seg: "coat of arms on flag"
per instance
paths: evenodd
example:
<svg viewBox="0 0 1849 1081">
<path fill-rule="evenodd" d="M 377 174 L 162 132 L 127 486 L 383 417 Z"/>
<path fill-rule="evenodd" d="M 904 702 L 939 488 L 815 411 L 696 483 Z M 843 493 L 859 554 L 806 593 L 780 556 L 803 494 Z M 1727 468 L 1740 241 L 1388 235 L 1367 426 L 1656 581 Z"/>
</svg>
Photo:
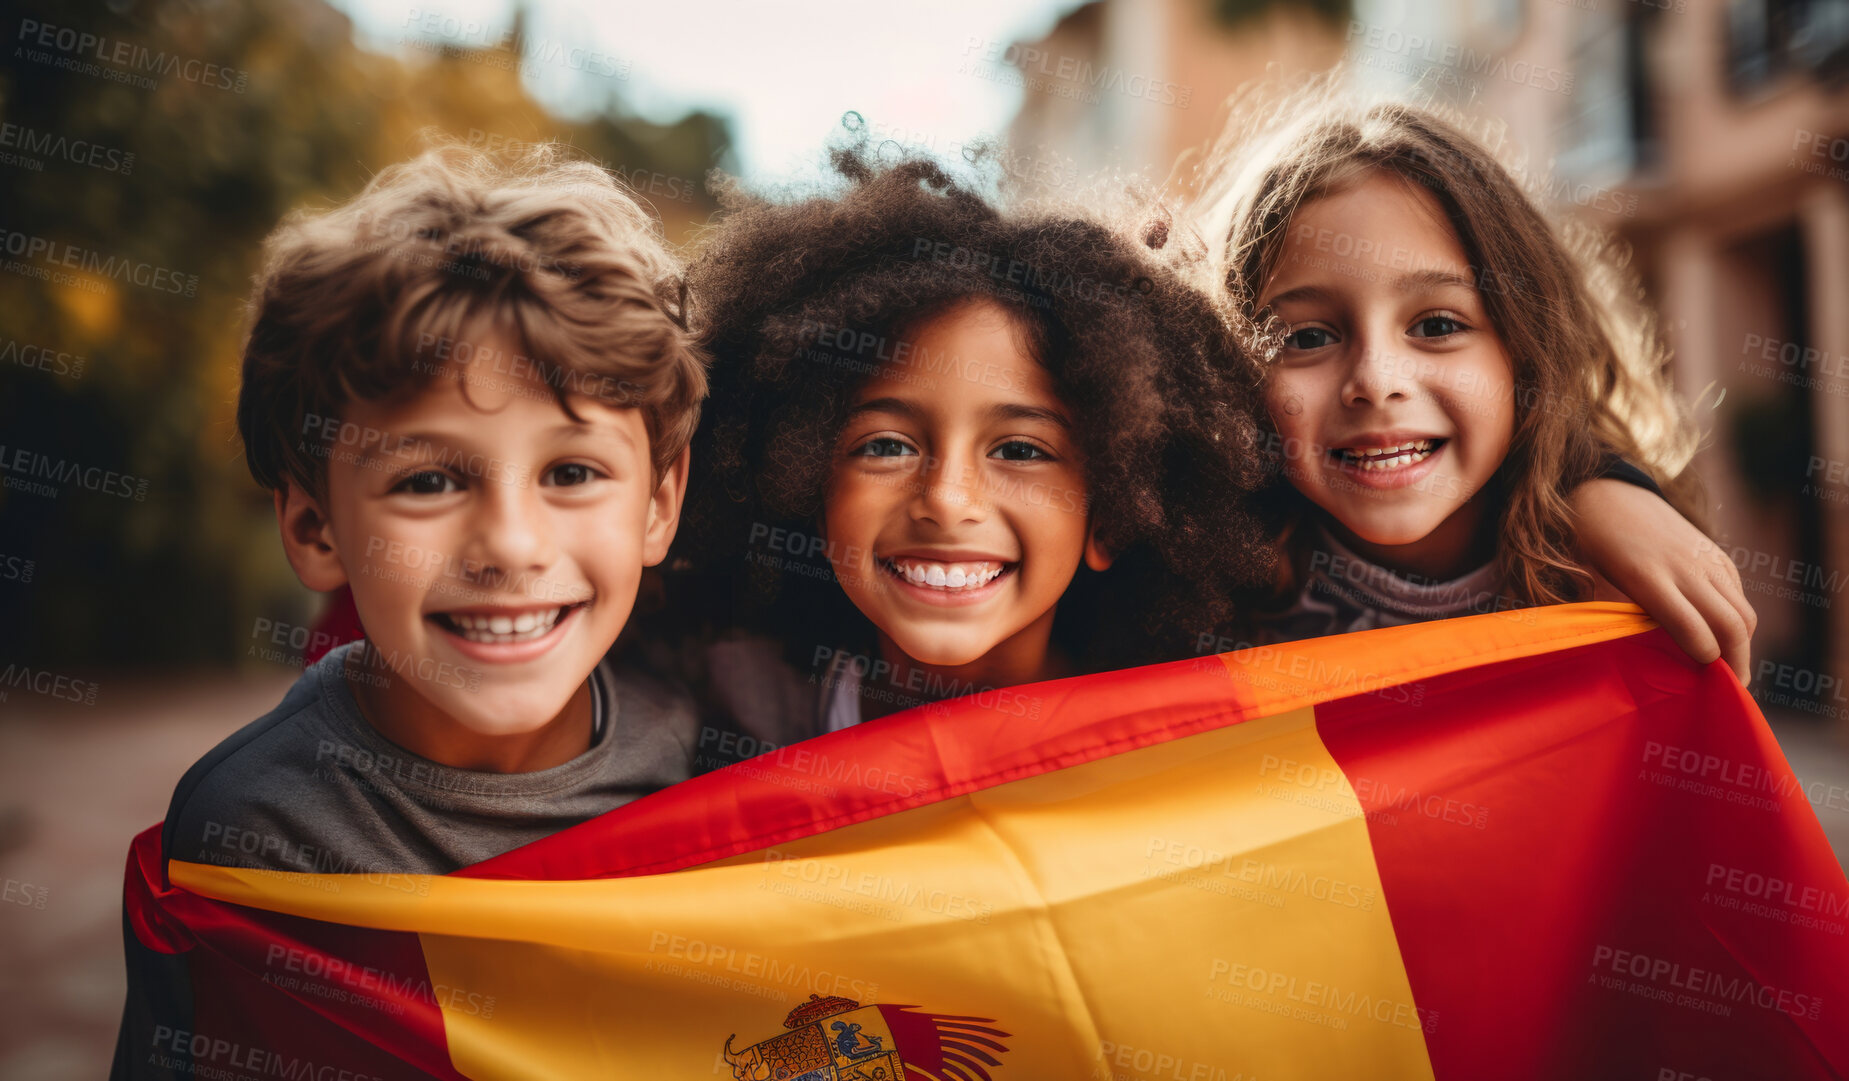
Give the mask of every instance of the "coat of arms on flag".
<svg viewBox="0 0 1849 1081">
<path fill-rule="evenodd" d="M 824 997 L 811 993 L 808 1001 L 792 1009 L 784 1021 L 785 1032 L 735 1051 L 731 1045 L 736 1033 L 725 1042 L 724 1059 L 732 1068 L 734 1081 L 900 1081 L 908 1077 L 926 1077 L 943 1081 L 991 1081 L 990 1067 L 999 1066 L 1007 1033 L 991 1026 L 988 1018 L 939 1016 L 914 1012 L 913 1006 L 863 1005 L 851 999 L 835 996 Z"/>
</svg>

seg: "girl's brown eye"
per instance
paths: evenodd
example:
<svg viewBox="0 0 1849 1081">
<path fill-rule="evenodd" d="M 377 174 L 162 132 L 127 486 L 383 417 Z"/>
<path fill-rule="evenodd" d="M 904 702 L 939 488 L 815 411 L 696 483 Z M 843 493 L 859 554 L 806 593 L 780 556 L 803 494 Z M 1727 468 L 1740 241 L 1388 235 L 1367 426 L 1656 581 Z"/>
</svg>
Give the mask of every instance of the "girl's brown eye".
<svg viewBox="0 0 1849 1081">
<path fill-rule="evenodd" d="M 1286 348 L 1301 350 L 1319 349 L 1334 342 L 1334 335 L 1326 329 L 1317 327 L 1306 327 L 1291 332 L 1284 338 Z"/>
<path fill-rule="evenodd" d="M 853 452 L 854 456 L 873 457 L 898 457 L 916 453 L 911 447 L 897 439 L 884 437 L 870 440 Z"/>
<path fill-rule="evenodd" d="M 1449 336 L 1461 330 L 1463 326 L 1454 319 L 1444 316 L 1429 316 L 1419 320 L 1414 324 L 1412 336 L 1433 338 Z"/>
<path fill-rule="evenodd" d="M 1010 461 L 1025 461 L 1051 459 L 1052 455 L 1037 445 L 1019 440 L 1014 440 L 997 447 L 991 456 Z"/>
</svg>

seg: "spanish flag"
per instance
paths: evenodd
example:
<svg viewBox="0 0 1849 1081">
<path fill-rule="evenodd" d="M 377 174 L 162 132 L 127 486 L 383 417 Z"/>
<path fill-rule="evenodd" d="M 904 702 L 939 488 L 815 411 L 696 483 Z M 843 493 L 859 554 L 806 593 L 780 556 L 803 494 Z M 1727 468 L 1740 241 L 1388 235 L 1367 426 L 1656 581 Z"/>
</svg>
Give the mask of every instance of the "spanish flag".
<svg viewBox="0 0 1849 1081">
<path fill-rule="evenodd" d="M 1392 628 L 1021 687 L 919 708 L 767 754 L 665 791 L 451 876 L 322 876 L 162 862 L 156 829 L 140 835 L 129 856 L 126 913 L 135 941 L 174 978 L 137 980 L 127 1056 L 190 1078 L 650 1079 L 1248 1081 L 1317 1078 L 1812 1079 L 1849 1072 L 1849 887 L 1800 785 L 1750 698 L 1723 664 L 1697 667 L 1630 605 L 1580 604 Z"/>
</svg>

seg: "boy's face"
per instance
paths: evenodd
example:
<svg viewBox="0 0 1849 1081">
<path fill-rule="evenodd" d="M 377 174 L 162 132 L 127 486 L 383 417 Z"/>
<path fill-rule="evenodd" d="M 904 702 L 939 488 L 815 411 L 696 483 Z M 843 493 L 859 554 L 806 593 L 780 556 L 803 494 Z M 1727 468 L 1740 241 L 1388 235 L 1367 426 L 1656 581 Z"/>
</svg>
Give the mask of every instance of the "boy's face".
<svg viewBox="0 0 1849 1081">
<path fill-rule="evenodd" d="M 318 589 L 349 583 L 362 622 L 382 665 L 396 674 L 367 700 L 395 719 L 415 716 L 458 724 L 457 740 L 479 746 L 482 738 L 532 733 L 557 718 L 619 634 L 631 612 L 643 566 L 660 562 L 673 535 L 685 479 L 685 458 L 658 483 L 652 475 L 649 437 L 640 411 L 586 398 L 571 400 L 582 422 L 571 419 L 538 377 L 515 377 L 454 363 L 417 393 L 400 401 L 351 403 L 343 412 L 339 438 L 329 441 L 323 552 L 290 553 L 305 582 Z M 328 573 L 311 581 L 316 566 Z"/>
<path fill-rule="evenodd" d="M 1476 498 L 1508 453 L 1515 425 L 1511 363 L 1475 283 L 1476 277 L 1437 200 L 1424 190 L 1379 173 L 1348 189 L 1308 203 L 1293 217 L 1289 238 L 1261 298 L 1289 328 L 1266 388 L 1268 411 L 1283 442 L 1290 481 L 1352 535 L 1382 552 L 1410 544 L 1464 551 L 1482 524 L 1483 500 Z"/>
<path fill-rule="evenodd" d="M 912 352 L 869 380 L 859 391 L 835 449 L 824 511 L 828 556 L 848 597 L 896 647 L 917 663 L 949 667 L 975 662 L 1031 627 L 1043 641 L 1055 607 L 1088 552 L 1088 512 L 1084 474 L 1068 416 L 1044 367 L 1023 351 L 1010 317 L 995 305 L 976 302 L 937 316 L 910 334 Z"/>
</svg>

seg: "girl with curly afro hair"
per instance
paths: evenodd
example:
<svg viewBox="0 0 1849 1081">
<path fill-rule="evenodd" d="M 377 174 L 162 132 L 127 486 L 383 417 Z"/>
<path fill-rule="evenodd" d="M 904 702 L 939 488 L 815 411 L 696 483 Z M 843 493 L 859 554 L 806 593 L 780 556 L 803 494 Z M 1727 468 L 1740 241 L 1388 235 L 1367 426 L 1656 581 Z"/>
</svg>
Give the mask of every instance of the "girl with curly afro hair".
<svg viewBox="0 0 1849 1081">
<path fill-rule="evenodd" d="M 1198 637 L 1226 620 L 1234 591 L 1266 579 L 1272 550 L 1247 498 L 1262 482 L 1254 375 L 1217 307 L 1155 257 L 1163 229 L 1135 239 L 1082 214 L 1012 212 L 928 159 L 877 163 L 863 147 L 832 152 L 840 183 L 825 193 L 782 202 L 730 190 L 726 215 L 689 270 L 694 322 L 712 361 L 710 398 L 695 443 L 685 525 L 674 560 L 676 608 L 704 618 L 704 672 L 694 677 L 749 734 L 776 746 L 934 699 L 977 693 L 1024 717 L 1038 705 L 1010 687 L 1069 674 L 1187 656 Z"/>
</svg>

